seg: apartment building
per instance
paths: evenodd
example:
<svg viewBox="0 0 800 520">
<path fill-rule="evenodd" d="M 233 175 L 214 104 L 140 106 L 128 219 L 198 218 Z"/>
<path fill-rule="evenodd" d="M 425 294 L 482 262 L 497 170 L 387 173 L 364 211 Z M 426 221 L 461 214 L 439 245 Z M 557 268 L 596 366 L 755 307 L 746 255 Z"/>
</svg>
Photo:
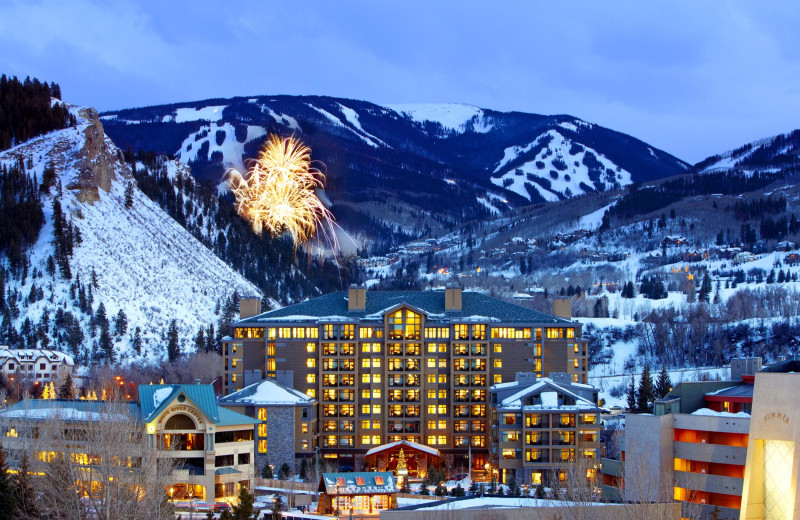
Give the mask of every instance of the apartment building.
<svg viewBox="0 0 800 520">
<path fill-rule="evenodd" d="M 518 373 L 514 382 L 497 384 L 491 387 L 491 399 L 493 414 L 492 456 L 499 471 L 499 482 L 507 482 L 512 476 L 517 483 L 554 485 L 558 481 L 568 480 L 569 467 L 574 467 L 576 460 L 582 459 L 588 463 L 581 466 L 588 478 L 594 478 L 601 454 L 600 432 L 602 428 L 599 415 L 608 411 L 597 406 L 597 392 L 592 386 L 571 382 L 567 374 L 552 374 L 550 378 L 538 378 L 534 374 Z"/>
<path fill-rule="evenodd" d="M 320 447 L 324 457 L 335 460 L 342 469 L 362 469 L 364 452 L 374 447 L 403 440 L 435 448 L 441 452 L 446 467 L 467 469 L 470 452 L 474 471 L 483 473 L 489 458 L 490 437 L 489 388 L 494 384 L 514 381 L 516 372 L 523 371 L 540 375 L 564 371 L 573 382 L 587 382 L 587 342 L 581 338 L 581 325 L 569 320 L 569 302 L 559 302 L 558 316 L 550 316 L 482 294 L 451 287 L 441 291 L 371 291 L 353 286 L 346 292 L 333 293 L 274 311 L 260 313 L 257 300 L 242 301 L 243 319 L 232 326 L 232 335 L 223 341 L 224 393 L 242 389 L 246 371 L 261 370 L 269 378 L 281 373 L 284 383 L 318 400 Z"/>
<path fill-rule="evenodd" d="M 761 369 L 760 358 L 732 360 L 731 381 L 681 382 L 666 397 L 655 402 L 653 414 L 628 414 L 625 419 L 624 450 L 619 460 L 602 459 L 603 497 L 610 500 L 619 499 L 622 487 L 625 499 L 633 501 L 675 499 L 682 504 L 682 518 L 705 519 L 715 513 L 720 520 L 739 519 L 748 448 L 755 373 Z"/>
<path fill-rule="evenodd" d="M 218 400 L 218 405 L 245 415 L 257 421 L 254 440 L 254 447 L 258 470 L 267 462 L 277 468 L 286 462 L 293 469 L 297 459 L 310 458 L 314 452 L 317 427 L 317 401 L 299 391 L 280 384 L 272 379 L 257 382 Z"/>
<path fill-rule="evenodd" d="M 162 465 L 165 459 L 170 459 L 168 466 L 173 469 L 166 479 L 165 491 L 172 500 L 235 501 L 242 486 L 248 488 L 255 475 L 253 437 L 254 419 L 217 405 L 212 385 L 140 385 L 138 402 L 118 403 L 72 399 L 25 399 L 0 411 L 0 435 L 10 460 L 17 464 L 25 450 L 30 450 L 36 440 L 40 441 L 34 461 L 36 465 L 62 454 L 82 467 L 85 476 L 78 491 L 82 493 L 96 493 L 103 485 L 97 478 L 127 478 L 139 471 L 152 472 L 147 463 Z M 110 428 L 125 432 L 139 427 L 145 436 L 144 443 L 133 445 L 126 454 L 129 460 L 121 475 L 103 477 L 113 464 L 103 458 L 110 450 L 116 458 L 123 449 L 117 446 L 109 450 L 102 446 L 104 440 L 89 432 L 93 428 Z M 42 442 L 39 430 L 63 420 L 64 425 Z M 120 435 L 113 435 L 120 442 Z"/>
<path fill-rule="evenodd" d="M 52 381 L 57 383 L 66 377 L 67 373 L 72 374 L 75 365 L 72 357 L 60 351 L 37 349 L 12 349 L 7 346 L 0 346 L 0 372 L 10 381 L 26 382 L 31 383 L 37 382 L 45 384 Z"/>
</svg>

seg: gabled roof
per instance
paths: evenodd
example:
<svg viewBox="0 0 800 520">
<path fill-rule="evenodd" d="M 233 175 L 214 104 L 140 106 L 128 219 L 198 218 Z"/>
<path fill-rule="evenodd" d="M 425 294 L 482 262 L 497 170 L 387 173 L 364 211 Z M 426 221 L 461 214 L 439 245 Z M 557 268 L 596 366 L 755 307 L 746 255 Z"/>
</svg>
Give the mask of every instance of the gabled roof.
<svg viewBox="0 0 800 520">
<path fill-rule="evenodd" d="M 405 440 L 400 440 L 372 448 L 365 453 L 365 456 L 367 456 L 384 451 L 400 446 L 401 447 L 407 447 L 411 449 L 428 453 L 440 457 L 441 455 L 439 450 L 435 448 Z"/>
<path fill-rule="evenodd" d="M 172 403 L 181 395 L 184 395 L 190 404 L 198 408 L 211 423 L 218 426 L 245 424 L 254 424 L 258 421 L 245 415 L 217 406 L 212 385 L 186 385 L 174 384 L 172 385 L 143 385 L 139 387 L 139 405 L 144 422 L 150 422 Z"/>
<path fill-rule="evenodd" d="M 536 383 L 526 386 L 518 382 L 520 390 L 513 394 L 505 398 L 498 404 L 498 408 L 507 409 L 535 408 L 544 410 L 549 409 L 568 409 L 591 410 L 603 411 L 596 404 L 547 378 L 539 378 Z M 543 395 L 541 405 L 523 405 L 524 398 L 537 393 L 541 395 L 550 393 L 554 394 L 555 402 L 547 402 Z M 557 405 L 557 397 L 559 394 L 569 396 L 575 399 L 575 405 Z M 496 391 L 500 385 L 494 385 L 491 390 Z M 503 389 L 507 389 L 511 386 L 503 384 Z"/>
<path fill-rule="evenodd" d="M 252 384 L 240 390 L 230 394 L 218 400 L 220 405 L 309 405 L 313 403 L 314 399 L 304 393 L 292 388 L 278 384 L 274 379 L 268 379 Z"/>
<path fill-rule="evenodd" d="M 457 311 L 449 311 L 445 309 L 445 291 L 367 291 L 365 309 L 356 311 L 348 311 L 347 292 L 340 291 L 327 294 L 301 303 L 270 311 L 239 321 L 235 325 L 248 326 L 268 324 L 272 322 L 317 322 L 321 320 L 338 320 L 347 321 L 359 319 L 365 320 L 378 319 L 382 314 L 404 304 L 424 312 L 431 321 L 455 322 L 481 320 L 497 320 L 506 323 L 570 324 L 569 320 L 545 314 L 480 293 L 466 291 L 462 292 L 462 309 Z"/>
<path fill-rule="evenodd" d="M 12 349 L 7 346 L 0 346 L 0 364 L 5 360 L 15 359 L 18 362 L 29 362 L 38 360 L 45 357 L 50 362 L 63 363 L 69 366 L 74 366 L 74 359 L 69 355 L 59 351 L 54 350 L 32 349 Z"/>
<path fill-rule="evenodd" d="M 330 495 L 347 495 L 378 494 L 397 493 L 399 490 L 396 484 L 395 478 L 392 472 L 350 472 L 346 473 L 324 473 L 321 478 L 317 491 L 322 491 Z"/>
</svg>

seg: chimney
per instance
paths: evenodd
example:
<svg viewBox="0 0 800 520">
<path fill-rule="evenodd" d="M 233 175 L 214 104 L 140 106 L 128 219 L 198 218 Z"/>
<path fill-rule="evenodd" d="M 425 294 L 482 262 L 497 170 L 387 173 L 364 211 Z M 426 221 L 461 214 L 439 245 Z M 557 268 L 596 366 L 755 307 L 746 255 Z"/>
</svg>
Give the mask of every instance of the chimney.
<svg viewBox="0 0 800 520">
<path fill-rule="evenodd" d="M 555 299 L 553 302 L 553 315 L 557 317 L 567 319 L 571 319 L 571 303 L 572 303 L 570 299 Z"/>
<path fill-rule="evenodd" d="M 462 288 L 455 284 L 448 284 L 445 289 L 445 311 L 462 311 Z"/>
<path fill-rule="evenodd" d="M 353 284 L 348 288 L 348 311 L 364 311 L 366 304 L 366 287 Z"/>
<path fill-rule="evenodd" d="M 261 314 L 261 299 L 257 296 L 254 295 L 241 297 L 239 305 L 240 309 L 240 319 L 244 319 Z"/>
</svg>

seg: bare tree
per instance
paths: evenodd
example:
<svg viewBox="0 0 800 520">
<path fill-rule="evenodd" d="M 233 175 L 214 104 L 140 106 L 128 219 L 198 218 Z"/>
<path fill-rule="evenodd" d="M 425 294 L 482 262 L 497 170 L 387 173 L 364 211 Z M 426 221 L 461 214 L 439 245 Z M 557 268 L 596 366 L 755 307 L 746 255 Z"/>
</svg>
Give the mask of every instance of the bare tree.
<svg viewBox="0 0 800 520">
<path fill-rule="evenodd" d="M 42 476 L 31 480 L 39 500 L 37 506 L 43 516 L 71 520 L 95 519 L 102 520 L 164 520 L 173 518 L 172 508 L 166 501 L 166 486 L 171 481 L 172 459 L 148 444 L 144 425 L 138 419 L 135 406 L 125 401 L 107 402 L 79 402 L 59 408 L 38 408 L 28 410 L 30 419 L 47 418 L 43 421 L 25 421 L 26 427 L 19 431 L 17 454 L 27 453 L 32 461 L 32 469 Z"/>
</svg>

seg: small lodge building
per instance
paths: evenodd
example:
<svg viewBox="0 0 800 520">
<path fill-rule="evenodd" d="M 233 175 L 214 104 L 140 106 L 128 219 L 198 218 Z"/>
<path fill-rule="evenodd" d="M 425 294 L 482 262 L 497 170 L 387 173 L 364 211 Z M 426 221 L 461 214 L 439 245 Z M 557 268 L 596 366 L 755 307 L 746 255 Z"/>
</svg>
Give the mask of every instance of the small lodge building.
<svg viewBox="0 0 800 520">
<path fill-rule="evenodd" d="M 390 472 L 351 472 L 346 473 L 323 473 L 318 486 L 319 495 L 318 514 L 341 516 L 350 512 L 354 515 L 379 515 L 380 511 L 397 508 L 396 494 L 399 490 L 395 476 Z"/>
<path fill-rule="evenodd" d="M 438 449 L 405 440 L 401 440 L 373 448 L 367 451 L 364 458 L 365 467 L 377 471 L 390 471 L 395 473 L 399 470 L 405 470 L 408 476 L 414 478 L 425 478 L 430 468 L 440 469 L 442 463 L 441 454 Z"/>
</svg>

